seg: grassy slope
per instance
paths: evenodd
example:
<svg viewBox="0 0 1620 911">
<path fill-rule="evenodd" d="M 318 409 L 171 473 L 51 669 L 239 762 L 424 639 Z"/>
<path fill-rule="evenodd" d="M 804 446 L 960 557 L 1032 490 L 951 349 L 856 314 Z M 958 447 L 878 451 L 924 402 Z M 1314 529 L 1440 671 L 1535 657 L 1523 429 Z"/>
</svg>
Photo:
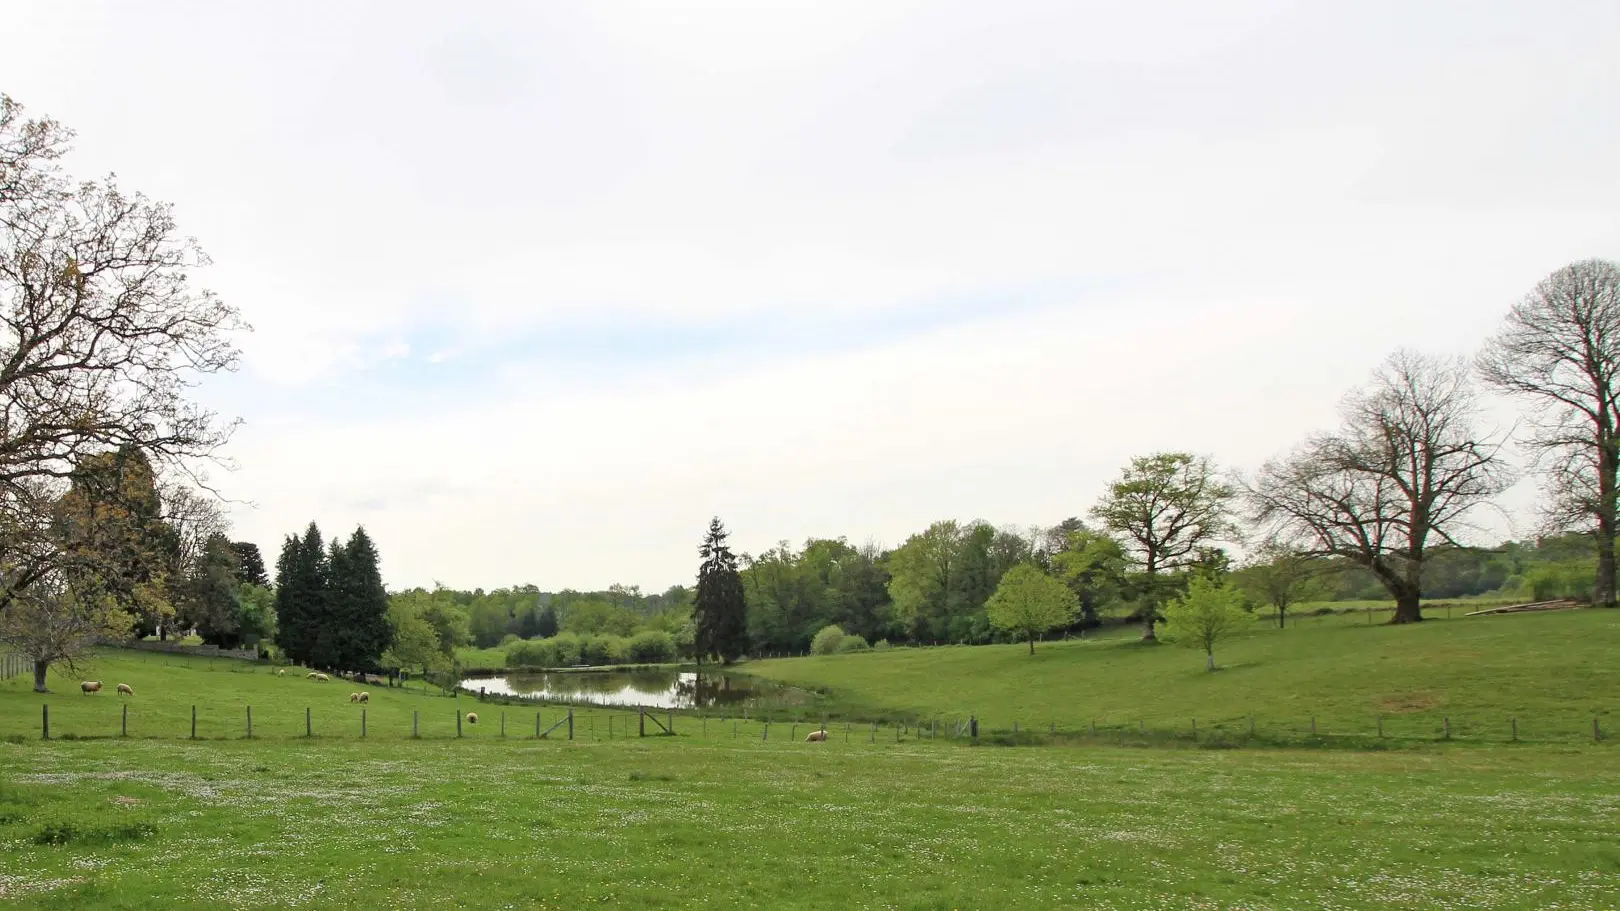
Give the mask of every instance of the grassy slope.
<svg viewBox="0 0 1620 911">
<path fill-rule="evenodd" d="M 749 663 L 745 671 L 785 682 L 828 688 L 830 708 L 853 713 L 881 710 L 924 718 L 976 714 L 984 725 L 1082 728 L 1091 723 L 1185 729 L 1195 717 L 1201 728 L 1245 726 L 1253 714 L 1262 728 L 1303 729 L 1314 714 L 1324 733 L 1373 732 L 1381 713 L 1392 736 L 1437 736 L 1449 716 L 1455 736 L 1507 739 L 1509 717 L 1517 717 L 1522 737 L 1552 739 L 1589 738 L 1594 715 L 1610 719 L 1620 706 L 1620 677 L 1613 672 L 1614 655 L 1620 654 L 1620 612 L 1592 610 L 1432 621 L 1405 627 L 1347 625 L 1338 617 L 1285 630 L 1255 630 L 1217 649 L 1221 671 L 1206 673 L 1200 653 L 1168 645 L 1144 646 L 1127 637 L 1042 644 L 1031 657 L 1024 646 L 912 649 Z M 1604 725 L 1620 729 L 1619 718 Z"/>
<path fill-rule="evenodd" d="M 376 745 L 333 741 L 0 743 L 0 894 L 17 908 L 101 909 L 441 907 L 988 908 L 996 907 L 1493 908 L 1600 907 L 1611 898 L 1620 867 L 1620 764 L 1603 748 L 1440 749 L 1395 753 L 1013 749 L 926 744 L 703 743 L 683 739 L 607 743 L 428 741 Z"/>
</svg>

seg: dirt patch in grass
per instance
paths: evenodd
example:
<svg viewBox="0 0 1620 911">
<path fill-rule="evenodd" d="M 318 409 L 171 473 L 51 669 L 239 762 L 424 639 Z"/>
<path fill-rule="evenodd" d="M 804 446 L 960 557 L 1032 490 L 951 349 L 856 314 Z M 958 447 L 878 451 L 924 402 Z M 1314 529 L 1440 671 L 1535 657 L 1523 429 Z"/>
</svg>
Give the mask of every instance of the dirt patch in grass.
<svg viewBox="0 0 1620 911">
<path fill-rule="evenodd" d="M 1387 714 L 1401 714 L 1425 711 L 1436 707 L 1441 701 L 1441 696 L 1431 692 L 1415 692 L 1384 697 L 1380 702 L 1381 709 Z"/>
</svg>

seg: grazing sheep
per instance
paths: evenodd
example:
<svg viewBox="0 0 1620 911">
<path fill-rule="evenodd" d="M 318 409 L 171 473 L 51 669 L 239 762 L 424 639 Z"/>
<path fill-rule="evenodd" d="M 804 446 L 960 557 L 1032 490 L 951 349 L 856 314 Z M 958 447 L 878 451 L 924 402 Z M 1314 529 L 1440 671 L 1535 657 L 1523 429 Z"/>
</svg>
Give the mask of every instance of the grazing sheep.
<svg viewBox="0 0 1620 911">
<path fill-rule="evenodd" d="M 82 694 L 87 695 L 101 691 L 102 686 L 102 682 L 98 681 L 85 681 L 81 683 Z"/>
<path fill-rule="evenodd" d="M 469 712 L 467 715 L 467 722 L 470 724 L 476 724 L 478 721 L 478 716 L 476 712 Z"/>
<path fill-rule="evenodd" d="M 358 694 L 358 700 L 361 704 L 365 704 L 369 703 L 369 693 L 363 691 Z"/>
<path fill-rule="evenodd" d="M 349 698 L 351 703 L 357 703 L 360 701 L 360 697 L 359 693 L 352 692 Z"/>
<path fill-rule="evenodd" d="M 116 685 L 116 690 L 119 695 L 128 695 L 133 696 L 133 690 L 128 684 L 120 683 Z"/>
<path fill-rule="evenodd" d="M 330 678 L 327 674 L 323 673 L 315 673 L 315 679 L 319 682 L 329 682 Z"/>
<path fill-rule="evenodd" d="M 281 668 L 277 670 L 277 676 L 285 676 L 285 668 Z"/>
<path fill-rule="evenodd" d="M 314 680 L 319 676 L 316 672 L 311 672 L 306 675 L 307 679 Z"/>
<path fill-rule="evenodd" d="M 810 733 L 806 738 L 806 742 L 823 742 L 827 740 L 827 733 L 823 730 L 818 730 Z"/>
</svg>

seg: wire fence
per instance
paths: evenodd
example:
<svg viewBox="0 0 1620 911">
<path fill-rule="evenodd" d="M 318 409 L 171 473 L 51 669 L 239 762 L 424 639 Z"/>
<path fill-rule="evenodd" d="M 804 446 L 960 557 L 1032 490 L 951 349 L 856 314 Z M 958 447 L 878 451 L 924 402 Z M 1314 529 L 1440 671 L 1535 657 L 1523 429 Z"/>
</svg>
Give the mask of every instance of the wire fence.
<svg viewBox="0 0 1620 911">
<path fill-rule="evenodd" d="M 606 710 L 558 704 L 434 697 L 416 707 L 357 705 L 197 705 L 150 709 L 137 703 L 73 698 L 43 701 L 32 729 L 21 729 L 14 715 L 0 735 L 9 740 L 131 738 L 154 739 L 454 739 L 609 740 L 652 737 L 681 737 L 708 741 L 823 742 L 856 744 L 959 743 L 1012 746 L 1081 745 L 1390 749 L 1426 743 L 1497 744 L 1607 743 L 1611 733 L 1607 714 L 1586 719 L 1464 715 L 1370 716 L 1364 719 L 1262 716 L 1208 719 L 1189 718 L 1183 723 L 1115 718 L 1085 723 L 989 723 L 972 714 L 885 721 L 699 713 L 637 706 Z"/>
</svg>

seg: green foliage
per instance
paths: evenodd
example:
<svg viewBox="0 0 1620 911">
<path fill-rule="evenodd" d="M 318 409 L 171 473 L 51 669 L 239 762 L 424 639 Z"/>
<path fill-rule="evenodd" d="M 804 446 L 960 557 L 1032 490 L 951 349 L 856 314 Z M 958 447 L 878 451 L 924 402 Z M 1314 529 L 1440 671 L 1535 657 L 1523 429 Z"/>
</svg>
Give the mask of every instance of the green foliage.
<svg viewBox="0 0 1620 911">
<path fill-rule="evenodd" d="M 325 621 L 330 616 L 328 608 L 328 555 L 318 528 L 312 521 L 303 537 L 290 536 L 285 540 L 278 562 L 276 592 L 277 642 L 291 661 L 315 663 L 326 651 L 320 642 Z"/>
<path fill-rule="evenodd" d="M 1214 652 L 1215 646 L 1251 624 L 1251 619 L 1243 605 L 1242 595 L 1235 586 L 1206 574 L 1197 574 L 1190 580 L 1186 593 L 1170 603 L 1164 612 L 1178 644 L 1205 651 L 1209 671 L 1215 669 Z"/>
<path fill-rule="evenodd" d="M 1050 557 L 1054 575 L 1065 581 L 1078 598 L 1081 628 L 1094 628 L 1107 616 L 1122 612 L 1126 606 L 1129 593 L 1126 556 L 1118 541 L 1108 535 L 1080 528 L 1067 533 L 1061 540 L 1061 549 Z"/>
<path fill-rule="evenodd" d="M 583 635 L 602 634 L 622 637 L 632 635 L 642 624 L 641 618 L 628 608 L 602 600 L 589 599 L 575 602 L 568 606 L 562 618 L 561 626 L 563 630 Z"/>
<path fill-rule="evenodd" d="M 240 557 L 227 537 L 222 534 L 215 534 L 208 537 L 178 593 L 179 618 L 183 626 L 194 626 L 204 642 L 229 649 L 238 648 L 246 640 L 237 575 L 240 565 Z"/>
<path fill-rule="evenodd" d="M 547 639 L 536 639 L 532 640 L 521 640 L 507 647 L 505 664 L 509 667 L 538 667 L 545 668 L 561 666 L 558 656 L 559 652 L 555 641 Z"/>
<path fill-rule="evenodd" d="M 845 653 L 863 651 L 867 650 L 869 647 L 866 639 L 858 634 L 851 634 L 840 638 L 837 644 L 837 653 Z"/>
<path fill-rule="evenodd" d="M 1153 639 L 1158 605 L 1164 601 L 1174 580 L 1165 577 L 1199 562 L 1204 546 L 1236 533 L 1229 511 L 1237 491 L 1219 478 L 1211 461 L 1183 452 L 1163 452 L 1133 459 L 1091 512 L 1093 516 L 1120 539 L 1128 559 L 1142 572 L 1140 614 L 1144 624 L 1144 638 Z"/>
<path fill-rule="evenodd" d="M 397 616 L 393 631 L 393 642 L 383 658 L 384 663 L 392 667 L 423 672 L 442 672 L 450 667 L 449 656 L 444 652 L 439 635 L 432 625 L 420 616 L 413 613 L 407 613 L 402 616 Z"/>
<path fill-rule="evenodd" d="M 270 582 L 262 555 L 257 545 L 251 542 L 232 542 L 231 547 L 238 559 L 237 578 L 240 582 L 262 588 L 269 588 Z"/>
<path fill-rule="evenodd" d="M 845 637 L 844 631 L 836 625 L 828 625 L 819 630 L 812 641 L 810 650 L 812 654 L 820 655 L 835 654 L 839 649 L 840 643 Z"/>
<path fill-rule="evenodd" d="M 643 664 L 674 662 L 679 655 L 674 635 L 660 630 L 645 630 L 630 638 L 628 642 L 628 655 L 630 661 Z"/>
<path fill-rule="evenodd" d="M 1050 630 L 1068 625 L 1079 610 L 1079 600 L 1063 582 L 1053 578 L 1032 564 L 1022 564 L 1011 569 L 1002 578 L 998 587 L 986 605 L 988 619 L 997 628 L 1026 638 L 1032 655 L 1036 637 Z"/>
<path fill-rule="evenodd" d="M 275 594 L 271 589 L 249 583 L 241 583 L 236 590 L 236 600 L 239 607 L 240 631 L 243 641 L 258 641 L 262 647 L 275 641 L 276 627 Z"/>
</svg>

